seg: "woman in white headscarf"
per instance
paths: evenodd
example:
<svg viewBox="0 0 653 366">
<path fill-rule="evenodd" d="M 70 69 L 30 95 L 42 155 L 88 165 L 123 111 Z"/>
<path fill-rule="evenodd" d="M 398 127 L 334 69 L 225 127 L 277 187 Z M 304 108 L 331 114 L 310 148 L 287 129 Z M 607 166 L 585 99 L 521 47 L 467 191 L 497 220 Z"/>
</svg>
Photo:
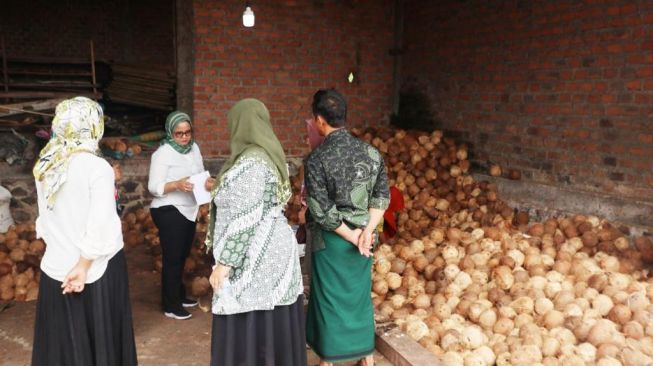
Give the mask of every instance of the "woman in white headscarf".
<svg viewBox="0 0 653 366">
<path fill-rule="evenodd" d="M 37 304 L 32 365 L 137 365 L 128 288 L 128 281 L 120 219 L 117 215 L 114 194 L 114 170 L 99 154 L 98 143 L 104 132 L 102 108 L 89 98 L 78 97 L 61 102 L 56 109 L 56 115 L 52 123 L 52 138 L 42 151 L 33 170 L 37 190 L 39 214 L 36 224 L 37 236 L 42 238 L 47 245 L 41 264 L 41 274 Z"/>
</svg>

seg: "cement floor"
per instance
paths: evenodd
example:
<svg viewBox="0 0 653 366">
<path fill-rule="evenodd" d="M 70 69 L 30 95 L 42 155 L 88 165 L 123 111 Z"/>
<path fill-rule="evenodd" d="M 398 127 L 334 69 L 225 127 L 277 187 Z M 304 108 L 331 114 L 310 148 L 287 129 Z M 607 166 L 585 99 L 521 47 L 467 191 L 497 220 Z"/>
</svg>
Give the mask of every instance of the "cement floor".
<svg viewBox="0 0 653 366">
<path fill-rule="evenodd" d="M 130 280 L 130 292 L 134 322 L 135 338 L 138 355 L 139 365 L 161 365 L 178 366 L 208 365 L 210 354 L 211 313 L 197 308 L 192 309 L 193 318 L 182 321 L 166 318 L 160 311 L 160 275 L 152 270 L 152 261 L 144 246 L 126 249 Z M 16 303 L 0 312 L 0 365 L 13 366 L 30 365 L 31 356 L 35 302 L 22 303 Z M 316 355 L 308 350 L 309 366 L 317 365 L 319 360 Z M 378 366 L 392 365 L 377 352 L 375 356 Z"/>
</svg>

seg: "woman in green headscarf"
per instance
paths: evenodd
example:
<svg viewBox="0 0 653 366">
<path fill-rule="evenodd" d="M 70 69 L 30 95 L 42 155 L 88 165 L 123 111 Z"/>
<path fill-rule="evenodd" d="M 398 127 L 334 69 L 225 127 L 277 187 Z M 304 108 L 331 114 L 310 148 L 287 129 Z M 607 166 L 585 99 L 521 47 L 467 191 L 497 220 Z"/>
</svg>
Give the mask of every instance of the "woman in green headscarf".
<svg viewBox="0 0 653 366">
<path fill-rule="evenodd" d="M 216 263 L 210 281 L 215 290 L 212 307 L 213 316 L 211 364 L 223 366 L 236 365 L 306 365 L 303 301 L 303 289 L 297 244 L 293 233 L 282 211 L 291 195 L 288 171 L 284 152 L 271 126 L 269 112 L 263 103 L 255 99 L 243 99 L 228 112 L 231 155 L 218 175 L 216 186 L 213 191 L 206 245 L 212 250 Z"/>
<path fill-rule="evenodd" d="M 191 314 L 185 309 L 197 305 L 197 300 L 186 298 L 185 287 L 182 281 L 184 265 L 194 239 L 198 206 L 193 194 L 193 185 L 188 181 L 188 177 L 204 171 L 203 159 L 198 146 L 194 141 L 191 119 L 186 113 L 176 111 L 169 114 L 166 120 L 165 128 L 167 136 L 152 157 L 149 176 L 148 188 L 154 198 L 149 206 L 153 220 L 158 229 L 162 253 L 162 309 L 166 317 L 182 320 L 190 318 Z M 208 191 L 213 183 L 210 177 L 204 185 Z"/>
</svg>

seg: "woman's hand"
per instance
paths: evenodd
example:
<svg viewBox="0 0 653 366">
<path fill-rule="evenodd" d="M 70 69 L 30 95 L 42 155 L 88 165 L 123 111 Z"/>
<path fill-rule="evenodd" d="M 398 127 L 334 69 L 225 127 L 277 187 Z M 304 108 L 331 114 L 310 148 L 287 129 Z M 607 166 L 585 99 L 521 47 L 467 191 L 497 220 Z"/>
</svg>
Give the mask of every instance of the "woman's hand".
<svg viewBox="0 0 653 366">
<path fill-rule="evenodd" d="M 193 184 L 188 181 L 188 177 L 186 177 L 176 181 L 175 184 L 177 190 L 183 192 L 192 192 L 193 188 Z"/>
<path fill-rule="evenodd" d="M 74 292 L 79 293 L 84 290 L 87 273 L 92 263 L 92 261 L 86 258 L 80 257 L 77 263 L 66 276 L 63 281 L 61 287 L 63 290 L 62 294 L 72 293 Z"/>
<path fill-rule="evenodd" d="M 369 257 L 373 254 L 371 252 L 373 240 L 373 230 L 367 228 L 363 230 L 358 239 L 357 244 L 359 251 L 363 256 Z"/>
<path fill-rule="evenodd" d="M 223 265 L 219 263 L 213 267 L 213 270 L 209 278 L 210 283 L 216 293 L 223 287 L 225 281 L 228 277 L 231 269 L 231 267 Z"/>
<path fill-rule="evenodd" d="M 306 224 L 306 212 L 308 207 L 306 206 L 302 206 L 299 211 L 298 214 L 298 220 L 299 224 Z"/>
<path fill-rule="evenodd" d="M 211 177 L 208 177 L 205 182 L 205 187 L 206 191 L 210 192 L 213 190 L 215 182 L 215 179 Z"/>
</svg>

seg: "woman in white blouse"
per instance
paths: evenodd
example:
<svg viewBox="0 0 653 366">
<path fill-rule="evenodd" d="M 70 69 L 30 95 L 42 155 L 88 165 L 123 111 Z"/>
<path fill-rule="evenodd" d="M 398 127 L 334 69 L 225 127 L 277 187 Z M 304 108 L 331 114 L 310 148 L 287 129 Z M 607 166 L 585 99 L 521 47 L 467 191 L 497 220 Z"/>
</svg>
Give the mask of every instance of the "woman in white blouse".
<svg viewBox="0 0 653 366">
<path fill-rule="evenodd" d="M 168 317 L 176 319 L 188 319 L 192 315 L 184 309 L 197 305 L 197 301 L 186 297 L 185 287 L 182 280 L 185 261 L 189 254 L 194 239 L 198 209 L 193 193 L 193 185 L 188 181 L 188 177 L 204 171 L 203 159 L 198 146 L 193 140 L 191 118 L 185 113 L 176 110 L 167 117 L 165 126 L 167 135 L 160 147 L 152 154 L 149 176 L 148 189 L 154 197 L 151 203 L 150 209 L 153 220 L 159 231 L 160 244 L 162 249 L 162 306 L 164 314 Z M 205 183 L 205 189 L 210 190 L 213 184 L 213 178 L 208 178 Z"/>
<path fill-rule="evenodd" d="M 37 236 L 43 238 L 47 246 L 41 265 L 41 274 L 37 304 L 32 365 L 137 365 L 128 288 L 128 281 L 120 219 L 117 214 L 114 193 L 114 172 L 110 165 L 99 155 L 98 144 L 104 129 L 102 110 L 97 103 L 87 98 L 78 97 L 60 103 L 56 109 L 56 115 L 52 123 L 52 138 L 42 151 L 33 170 L 37 191 L 39 215 L 36 221 Z"/>
</svg>

